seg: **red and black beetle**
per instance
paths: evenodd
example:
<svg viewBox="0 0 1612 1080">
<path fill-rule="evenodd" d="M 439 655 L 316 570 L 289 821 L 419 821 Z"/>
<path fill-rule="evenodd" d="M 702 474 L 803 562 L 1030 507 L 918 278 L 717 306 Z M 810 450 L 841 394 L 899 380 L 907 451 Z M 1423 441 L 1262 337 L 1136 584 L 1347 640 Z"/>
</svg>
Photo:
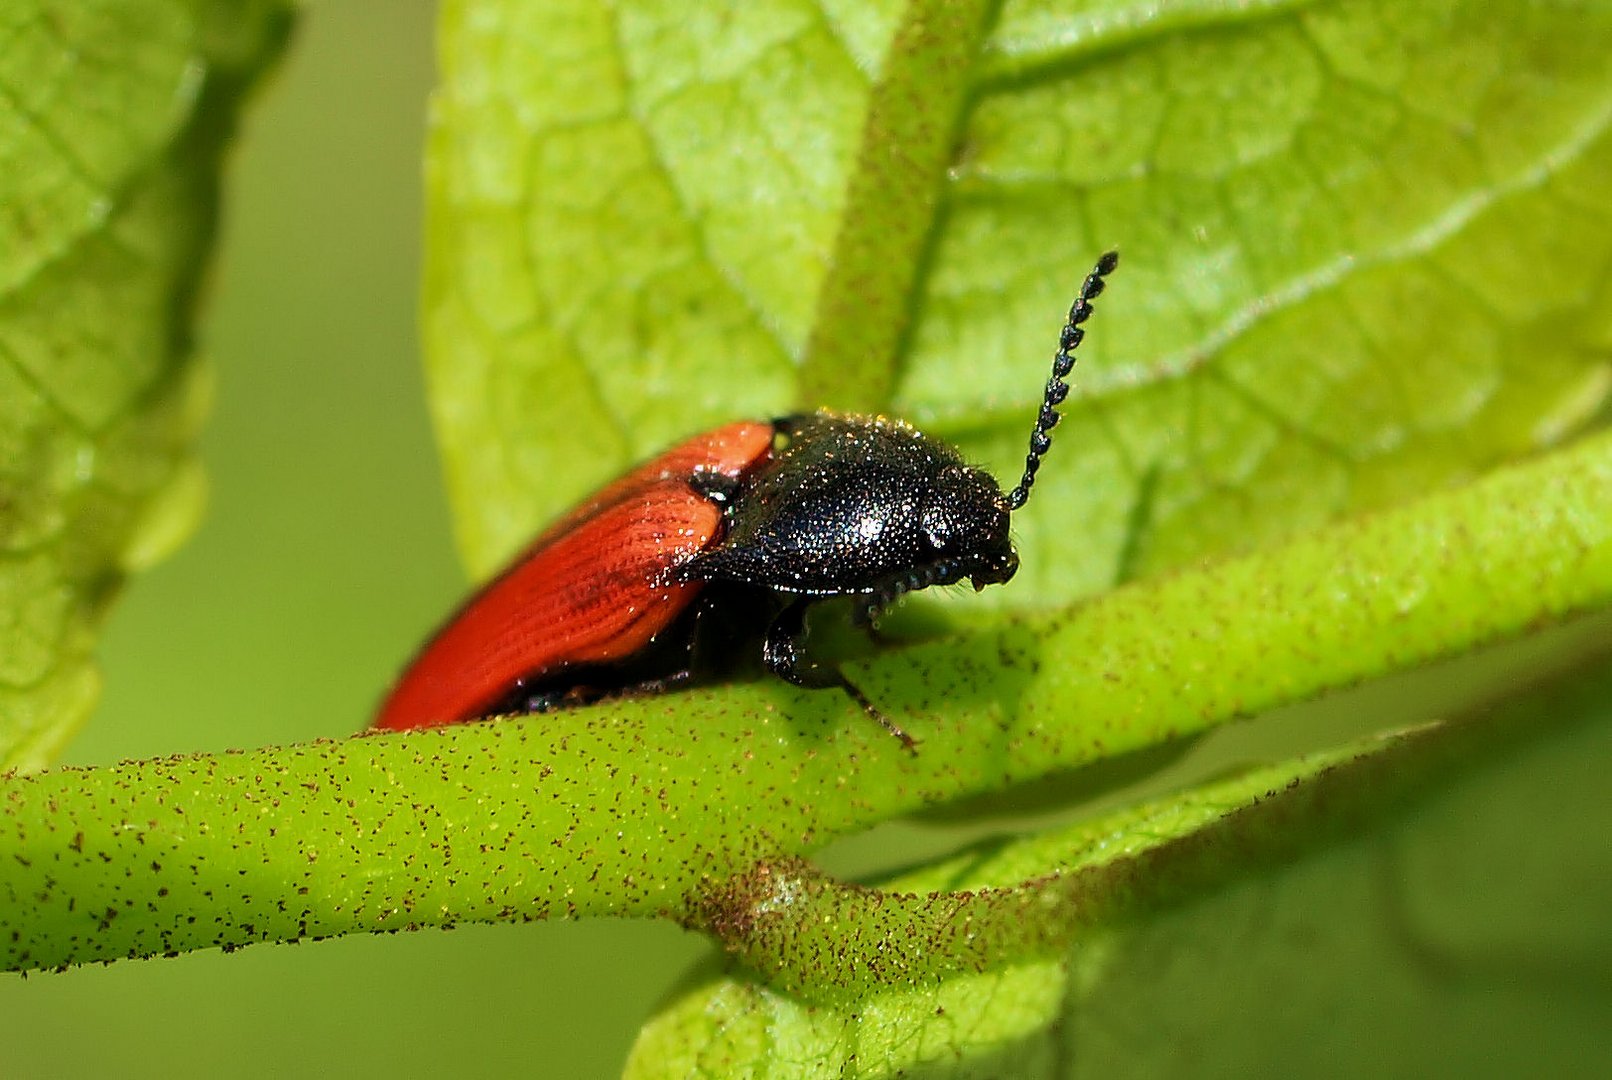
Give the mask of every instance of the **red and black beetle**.
<svg viewBox="0 0 1612 1080">
<path fill-rule="evenodd" d="M 1019 485 L 1005 494 L 990 474 L 966 464 L 955 449 L 898 420 L 824 412 L 729 424 L 689 439 L 604 488 L 542 533 L 509 568 L 479 591 L 423 648 L 383 702 L 374 727 L 403 730 L 556 707 L 622 691 L 658 689 L 688 680 L 711 639 L 762 640 L 762 661 L 772 674 L 803 687 L 842 687 L 910 748 L 911 739 L 870 705 L 833 665 L 812 663 L 803 652 L 807 608 L 829 597 L 853 596 L 863 626 L 903 593 L 970 580 L 976 589 L 1010 580 L 1019 563 L 1009 535 L 1010 514 L 1026 502 L 1058 416 L 1083 324 L 1119 257 L 1105 253 L 1080 288 L 1062 332 Z"/>
</svg>

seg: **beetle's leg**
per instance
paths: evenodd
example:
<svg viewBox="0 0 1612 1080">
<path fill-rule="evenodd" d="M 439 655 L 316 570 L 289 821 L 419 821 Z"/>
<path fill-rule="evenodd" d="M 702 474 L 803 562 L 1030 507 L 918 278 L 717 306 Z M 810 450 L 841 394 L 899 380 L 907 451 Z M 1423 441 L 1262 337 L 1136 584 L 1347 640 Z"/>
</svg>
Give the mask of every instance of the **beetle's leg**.
<svg viewBox="0 0 1612 1080">
<path fill-rule="evenodd" d="M 613 679 L 609 669 L 599 670 L 599 686 L 584 682 L 573 685 L 544 688 L 540 684 L 529 687 L 519 683 L 500 701 L 487 709 L 487 716 L 547 713 L 594 704 L 603 700 L 664 693 L 687 686 L 693 681 L 694 673 L 687 666 L 661 676 L 625 681 Z"/>
<path fill-rule="evenodd" d="M 876 721 L 890 734 L 899 740 L 908 752 L 917 755 L 917 741 L 873 705 L 869 699 L 853 683 L 839 674 L 838 684 L 863 710 L 866 714 Z"/>
<path fill-rule="evenodd" d="M 580 687 L 545 687 L 537 683 L 529 684 L 524 680 L 517 680 L 506 694 L 484 710 L 485 717 L 544 713 L 588 703 L 599 695 L 588 696 L 588 690 Z"/>
<path fill-rule="evenodd" d="M 824 688 L 838 685 L 841 680 L 836 673 L 806 659 L 803 646 L 807 635 L 805 617 L 810 602 L 808 598 L 800 597 L 789 602 L 770 624 L 765 637 L 763 657 L 766 668 L 771 674 L 799 686 L 809 688 Z"/>
<path fill-rule="evenodd" d="M 485 712 L 488 716 L 550 712 L 589 705 L 603 700 L 668 692 L 688 685 L 696 679 L 695 641 L 705 598 L 701 597 L 674 622 L 654 638 L 640 653 L 623 661 L 563 668 L 540 679 L 517 679 L 506 694 Z"/>
<path fill-rule="evenodd" d="M 771 624 L 766 635 L 763 656 L 767 669 L 777 677 L 806 688 L 840 687 L 870 716 L 901 742 L 908 751 L 916 752 L 916 741 L 874 706 L 860 690 L 846 678 L 837 666 L 813 662 L 805 657 L 804 646 L 807 635 L 806 614 L 812 598 L 800 597 L 790 602 Z"/>
</svg>

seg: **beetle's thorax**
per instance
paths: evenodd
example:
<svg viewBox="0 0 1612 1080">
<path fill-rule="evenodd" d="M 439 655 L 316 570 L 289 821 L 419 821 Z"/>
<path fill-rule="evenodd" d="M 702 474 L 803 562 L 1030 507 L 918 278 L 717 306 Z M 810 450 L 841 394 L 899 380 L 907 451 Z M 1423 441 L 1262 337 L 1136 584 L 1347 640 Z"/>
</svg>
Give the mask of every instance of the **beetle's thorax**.
<svg viewBox="0 0 1612 1080">
<path fill-rule="evenodd" d="M 1009 510 L 1006 498 L 990 474 L 966 464 L 953 448 L 904 423 L 882 418 L 821 412 L 777 420 L 780 440 L 770 459 L 745 481 L 743 497 L 733 502 L 724 541 L 689 565 L 690 576 L 706 580 L 740 580 L 786 592 L 819 595 L 863 594 L 886 600 L 911 590 L 972 579 L 977 586 L 1007 581 L 1018 565 L 1008 535 Z"/>
</svg>

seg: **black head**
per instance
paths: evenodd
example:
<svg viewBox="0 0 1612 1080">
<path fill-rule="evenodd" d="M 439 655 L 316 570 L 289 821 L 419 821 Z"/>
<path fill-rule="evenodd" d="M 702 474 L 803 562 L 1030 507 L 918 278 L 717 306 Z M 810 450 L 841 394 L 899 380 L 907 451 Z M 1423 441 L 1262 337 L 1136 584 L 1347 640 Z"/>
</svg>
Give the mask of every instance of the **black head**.
<svg viewBox="0 0 1612 1080">
<path fill-rule="evenodd" d="M 921 540 L 932 555 L 930 561 L 941 569 L 934 584 L 951 584 L 967 578 L 978 589 L 1010 580 L 1018 570 L 1019 560 L 1009 534 L 1011 506 L 994 478 L 984 471 L 960 463 L 946 467 L 938 474 L 919 515 Z"/>
</svg>

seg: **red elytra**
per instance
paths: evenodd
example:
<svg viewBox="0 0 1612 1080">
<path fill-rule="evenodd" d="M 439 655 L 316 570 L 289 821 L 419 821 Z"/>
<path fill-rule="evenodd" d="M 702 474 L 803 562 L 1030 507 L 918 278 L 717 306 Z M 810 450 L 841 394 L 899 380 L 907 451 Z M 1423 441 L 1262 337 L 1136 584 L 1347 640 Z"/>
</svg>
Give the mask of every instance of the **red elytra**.
<svg viewBox="0 0 1612 1080">
<path fill-rule="evenodd" d="M 373 725 L 378 729 L 401 730 L 464 722 L 488 715 L 523 678 L 576 665 L 606 663 L 633 655 L 678 618 L 699 593 L 705 583 L 672 581 L 672 571 L 722 537 L 723 511 L 691 482 L 704 472 L 736 480 L 769 454 L 775 434 L 771 423 L 735 422 L 693 437 L 610 484 L 547 529 L 504 573 L 487 584 L 426 644 L 386 698 Z"/>
</svg>

